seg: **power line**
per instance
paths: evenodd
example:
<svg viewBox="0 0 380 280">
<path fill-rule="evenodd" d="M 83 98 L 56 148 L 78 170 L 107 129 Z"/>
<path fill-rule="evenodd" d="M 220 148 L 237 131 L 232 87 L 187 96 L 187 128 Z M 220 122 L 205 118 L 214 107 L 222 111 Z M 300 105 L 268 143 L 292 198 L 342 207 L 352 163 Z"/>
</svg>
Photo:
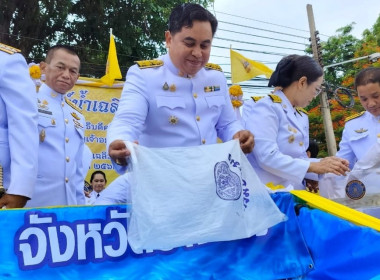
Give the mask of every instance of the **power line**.
<svg viewBox="0 0 380 280">
<path fill-rule="evenodd" d="M 268 37 L 259 35 L 252 34 L 241 32 L 230 30 L 219 28 L 217 29 L 219 30 L 229 32 L 236 34 L 248 35 L 249 36 L 256 37 L 260 38 L 273 40 L 285 42 L 289 43 L 298 44 L 305 46 L 307 46 L 307 44 L 286 40 L 281 39 L 277 38 Z"/>
<path fill-rule="evenodd" d="M 300 51 L 304 51 L 304 50 L 292 48 L 284 47 L 280 47 L 271 45 L 256 43 L 243 41 L 231 39 L 224 38 L 218 37 L 213 37 L 216 39 L 228 41 L 241 43 L 253 45 L 269 47 L 275 48 L 286 49 Z"/>
</svg>

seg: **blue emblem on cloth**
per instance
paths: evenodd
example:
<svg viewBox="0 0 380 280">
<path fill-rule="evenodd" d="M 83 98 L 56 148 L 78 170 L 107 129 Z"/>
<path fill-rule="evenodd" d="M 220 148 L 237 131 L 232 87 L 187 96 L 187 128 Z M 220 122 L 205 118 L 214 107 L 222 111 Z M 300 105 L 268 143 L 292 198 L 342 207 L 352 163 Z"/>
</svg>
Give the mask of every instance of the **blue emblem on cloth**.
<svg viewBox="0 0 380 280">
<path fill-rule="evenodd" d="M 365 195 L 366 191 L 365 185 L 360 181 L 358 180 L 353 180 L 347 183 L 345 191 L 346 191 L 346 195 L 350 198 L 354 200 L 358 200 L 362 198 Z"/>
<path fill-rule="evenodd" d="M 231 171 L 227 162 L 223 161 L 217 163 L 214 168 L 214 175 L 216 186 L 216 192 L 221 199 L 226 200 L 237 200 L 240 198 L 242 191 L 241 181 L 239 176 L 235 172 Z"/>
</svg>

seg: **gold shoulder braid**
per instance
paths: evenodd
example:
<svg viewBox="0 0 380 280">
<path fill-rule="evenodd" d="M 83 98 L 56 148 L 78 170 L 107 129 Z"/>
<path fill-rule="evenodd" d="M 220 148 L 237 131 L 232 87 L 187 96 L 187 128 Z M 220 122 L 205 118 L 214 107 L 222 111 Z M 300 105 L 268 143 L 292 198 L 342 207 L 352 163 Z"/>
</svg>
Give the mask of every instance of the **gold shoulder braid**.
<svg viewBox="0 0 380 280">
<path fill-rule="evenodd" d="M 222 68 L 217 64 L 211 63 L 207 63 L 204 67 L 207 69 L 217 70 L 218 71 L 223 72 Z"/>
<path fill-rule="evenodd" d="M 19 53 L 22 51 L 20 50 L 15 48 L 4 44 L 0 43 L 0 50 L 10 54 Z"/>
<path fill-rule="evenodd" d="M 68 98 L 66 97 L 65 96 L 65 100 L 67 104 L 75 110 L 81 113 L 82 115 L 82 110 Z"/>
<path fill-rule="evenodd" d="M 149 60 L 135 61 L 135 62 L 139 67 L 140 69 L 149 68 L 159 67 L 164 65 L 164 62 L 161 60 L 157 60 L 158 59 L 154 60 Z"/>
<path fill-rule="evenodd" d="M 265 96 L 251 96 L 251 98 L 255 103 L 264 97 Z"/>
<path fill-rule="evenodd" d="M 278 96 L 273 94 L 268 94 L 270 98 L 271 98 L 274 103 L 282 103 L 282 99 Z"/>
<path fill-rule="evenodd" d="M 366 111 L 362 111 L 362 112 L 355 114 L 346 118 L 345 121 L 346 122 L 359 117 L 363 115 L 365 112 Z"/>
<path fill-rule="evenodd" d="M 296 108 L 297 113 L 301 115 L 302 116 L 301 112 L 302 112 L 307 115 L 309 114 L 304 108 L 300 107 L 296 107 L 295 110 Z"/>
</svg>

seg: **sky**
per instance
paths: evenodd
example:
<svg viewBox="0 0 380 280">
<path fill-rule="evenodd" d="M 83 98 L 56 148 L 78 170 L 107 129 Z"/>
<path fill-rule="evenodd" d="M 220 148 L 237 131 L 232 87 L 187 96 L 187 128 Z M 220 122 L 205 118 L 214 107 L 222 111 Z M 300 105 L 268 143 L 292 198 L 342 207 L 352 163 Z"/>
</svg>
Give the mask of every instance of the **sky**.
<svg viewBox="0 0 380 280">
<path fill-rule="evenodd" d="M 275 69 L 277 63 L 284 56 L 290 54 L 304 54 L 305 46 L 310 44 L 309 40 L 310 34 L 306 4 L 311 4 L 314 17 L 315 27 L 319 31 L 321 40 L 326 41 L 329 36 L 337 35 L 336 30 L 349 24 L 355 22 L 352 34 L 358 39 L 362 39 L 362 32 L 366 29 L 371 29 L 380 14 L 380 0 L 287 0 L 215 0 L 214 5 L 208 9 L 217 17 L 219 23 L 218 30 L 214 38 L 210 61 L 221 65 L 228 78 L 230 72 L 229 57 L 229 48 L 235 49 L 247 58 L 262 62 L 272 69 Z M 269 89 L 261 89 L 259 85 L 265 85 L 267 81 L 257 81 L 255 89 L 249 88 L 250 95 L 261 94 Z"/>
</svg>

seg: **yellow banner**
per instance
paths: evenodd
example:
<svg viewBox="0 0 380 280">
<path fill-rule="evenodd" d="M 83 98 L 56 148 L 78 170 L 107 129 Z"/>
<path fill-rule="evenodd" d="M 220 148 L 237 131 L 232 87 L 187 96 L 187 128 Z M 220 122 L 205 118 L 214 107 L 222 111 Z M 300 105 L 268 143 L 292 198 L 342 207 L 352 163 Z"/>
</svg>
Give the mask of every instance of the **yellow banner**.
<svg viewBox="0 0 380 280">
<path fill-rule="evenodd" d="M 72 90 L 67 95 L 76 105 L 82 109 L 82 112 L 86 120 L 85 135 L 85 142 L 91 150 L 93 154 L 93 159 L 89 170 L 86 177 L 86 181 L 90 183 L 90 177 L 93 171 L 98 170 L 104 171 L 107 177 L 107 186 L 119 175 L 114 170 L 106 149 L 106 136 L 108 126 L 112 120 L 117 108 L 124 82 L 117 82 L 111 87 L 106 86 L 97 79 L 92 79 L 80 78 Z"/>
</svg>

